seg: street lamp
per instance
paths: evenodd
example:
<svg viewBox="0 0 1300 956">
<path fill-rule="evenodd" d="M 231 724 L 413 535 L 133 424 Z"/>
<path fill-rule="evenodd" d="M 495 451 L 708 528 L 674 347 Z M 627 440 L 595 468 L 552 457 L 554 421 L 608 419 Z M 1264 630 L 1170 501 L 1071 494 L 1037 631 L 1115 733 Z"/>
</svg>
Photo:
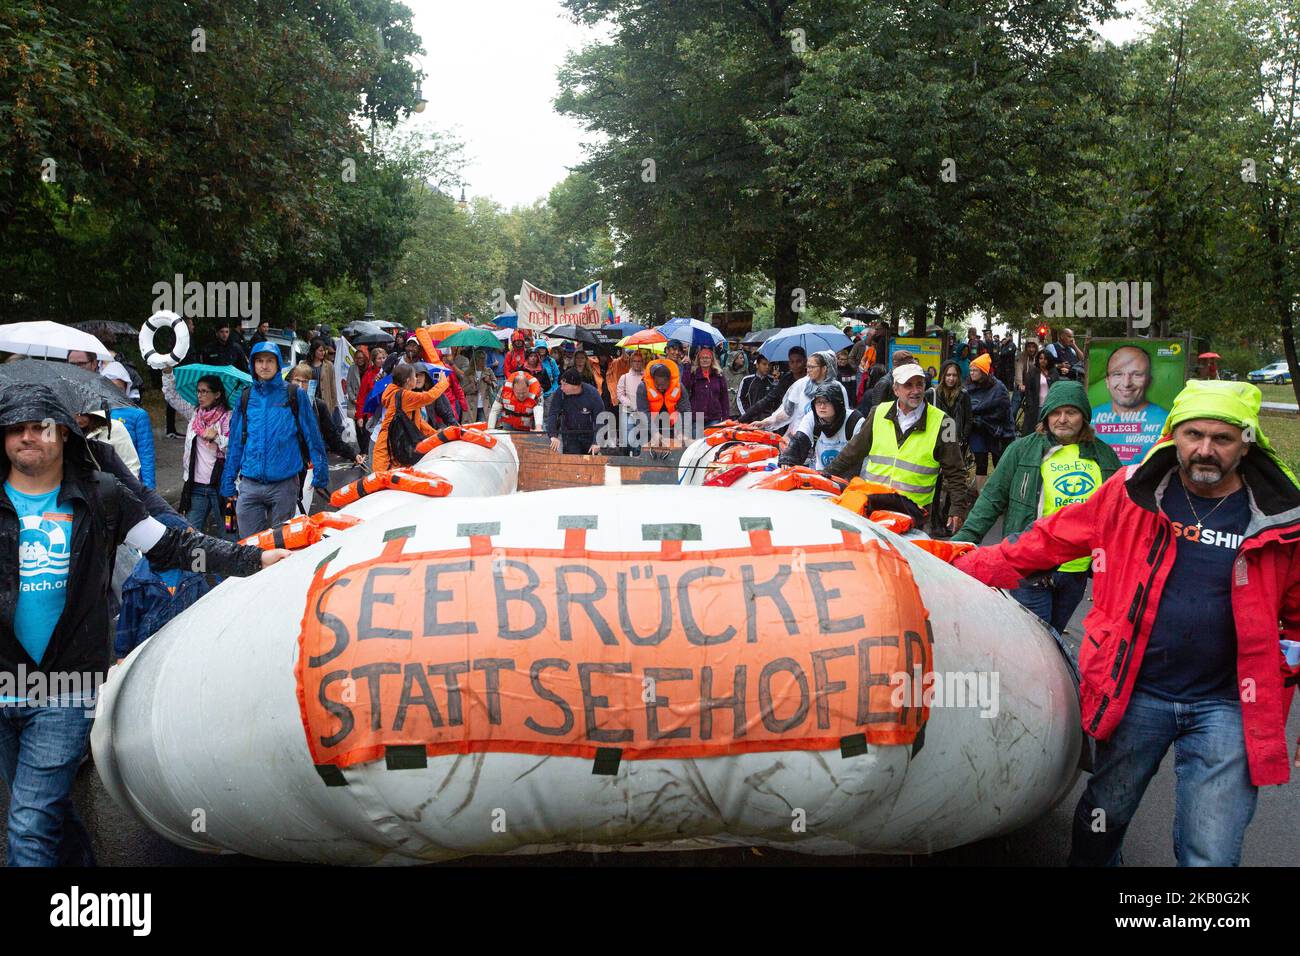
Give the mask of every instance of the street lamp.
<svg viewBox="0 0 1300 956">
<path fill-rule="evenodd" d="M 466 210 L 468 205 L 466 195 L 465 188 L 462 184 L 461 194 L 456 206 L 462 211 Z"/>
</svg>

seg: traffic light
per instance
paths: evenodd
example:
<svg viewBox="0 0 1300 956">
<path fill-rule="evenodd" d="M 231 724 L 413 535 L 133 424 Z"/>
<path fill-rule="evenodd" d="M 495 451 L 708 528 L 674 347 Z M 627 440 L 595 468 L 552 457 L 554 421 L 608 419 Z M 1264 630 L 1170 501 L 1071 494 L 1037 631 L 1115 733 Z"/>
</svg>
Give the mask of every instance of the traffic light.
<svg viewBox="0 0 1300 956">
<path fill-rule="evenodd" d="M 1045 323 L 1040 323 L 1037 328 L 1037 337 L 1045 341 L 1048 337 L 1049 333 L 1049 326 Z"/>
</svg>

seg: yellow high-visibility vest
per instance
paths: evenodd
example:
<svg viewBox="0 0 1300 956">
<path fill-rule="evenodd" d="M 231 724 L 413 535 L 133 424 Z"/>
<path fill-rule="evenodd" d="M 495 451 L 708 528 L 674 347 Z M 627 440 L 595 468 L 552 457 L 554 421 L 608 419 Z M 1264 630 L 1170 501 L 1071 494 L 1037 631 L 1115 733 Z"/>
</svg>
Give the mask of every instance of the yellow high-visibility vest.
<svg viewBox="0 0 1300 956">
<path fill-rule="evenodd" d="M 862 476 L 889 486 L 923 508 L 927 508 L 933 500 L 940 469 L 935 449 L 944 414 L 939 408 L 926 403 L 924 427 L 914 428 L 899 447 L 895 423 L 885 417 L 895 403 L 881 403 L 874 412 L 872 430 L 872 445 L 864 461 Z"/>
<path fill-rule="evenodd" d="M 1056 445 L 1044 459 L 1041 466 L 1042 490 L 1040 515 L 1044 517 L 1054 513 L 1067 505 L 1085 501 L 1100 488 L 1103 478 L 1100 467 L 1096 461 L 1079 456 L 1079 444 Z M 1060 571 L 1087 571 L 1091 562 L 1091 557 L 1082 557 L 1065 563 L 1059 567 Z"/>
</svg>

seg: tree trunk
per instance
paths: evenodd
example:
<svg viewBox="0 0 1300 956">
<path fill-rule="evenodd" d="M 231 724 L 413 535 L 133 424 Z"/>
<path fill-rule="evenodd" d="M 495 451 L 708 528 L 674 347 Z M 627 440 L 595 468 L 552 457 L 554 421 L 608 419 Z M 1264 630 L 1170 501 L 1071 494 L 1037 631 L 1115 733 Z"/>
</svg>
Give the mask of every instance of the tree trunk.
<svg viewBox="0 0 1300 956">
<path fill-rule="evenodd" d="M 1297 357 L 1294 329 L 1294 320 L 1291 301 L 1286 292 L 1286 262 L 1283 254 L 1281 232 L 1275 220 L 1268 222 L 1266 233 L 1272 248 L 1270 258 L 1273 295 L 1277 308 L 1284 353 L 1292 379 L 1292 387 L 1298 405 L 1300 405 L 1300 362 Z"/>
<path fill-rule="evenodd" d="M 916 267 L 915 272 L 916 294 L 913 307 L 913 335 L 920 337 L 924 337 L 928 317 L 929 303 L 929 281 L 931 269 L 931 256 L 928 244 L 924 244 L 916 251 Z"/>
<path fill-rule="evenodd" d="M 773 265 L 773 275 L 775 290 L 775 302 L 774 325 L 779 328 L 795 326 L 799 321 L 799 316 L 795 309 L 795 296 L 799 280 L 800 260 L 798 244 L 792 239 L 786 238 L 778 248 Z M 804 297 L 800 289 L 800 306 L 802 309 Z"/>
<path fill-rule="evenodd" d="M 901 316 L 901 307 L 897 305 L 890 305 L 890 337 L 895 338 L 899 336 L 899 332 Z"/>
<path fill-rule="evenodd" d="M 946 320 L 947 303 L 945 298 L 940 297 L 936 303 L 933 325 L 938 326 L 943 326 Z M 920 329 L 917 334 L 924 337 L 926 330 Z"/>
<path fill-rule="evenodd" d="M 701 268 L 697 267 L 693 270 L 690 289 L 691 297 L 691 316 L 700 321 L 705 321 L 706 300 L 704 274 Z"/>
</svg>

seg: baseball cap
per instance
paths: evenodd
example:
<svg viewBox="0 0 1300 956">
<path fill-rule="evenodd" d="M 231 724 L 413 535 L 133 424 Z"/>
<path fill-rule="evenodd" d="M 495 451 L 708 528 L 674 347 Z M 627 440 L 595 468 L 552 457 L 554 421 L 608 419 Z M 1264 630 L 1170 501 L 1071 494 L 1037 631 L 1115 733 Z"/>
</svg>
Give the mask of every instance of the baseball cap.
<svg viewBox="0 0 1300 956">
<path fill-rule="evenodd" d="M 916 377 L 924 378 L 925 374 L 921 366 L 917 364 L 906 364 L 892 370 L 893 381 L 898 384 L 902 384 Z"/>
</svg>

